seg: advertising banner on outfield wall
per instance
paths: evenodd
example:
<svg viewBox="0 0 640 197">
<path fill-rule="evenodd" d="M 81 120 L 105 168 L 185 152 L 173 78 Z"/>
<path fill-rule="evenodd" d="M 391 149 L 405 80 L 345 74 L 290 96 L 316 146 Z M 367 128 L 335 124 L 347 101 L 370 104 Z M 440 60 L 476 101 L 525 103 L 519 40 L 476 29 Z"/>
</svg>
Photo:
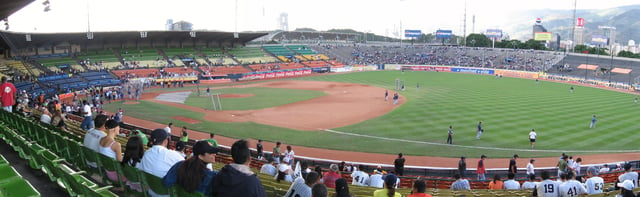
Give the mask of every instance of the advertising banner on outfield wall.
<svg viewBox="0 0 640 197">
<path fill-rule="evenodd" d="M 418 71 L 428 71 L 445 72 L 451 72 L 451 67 L 443 66 L 431 66 L 415 65 L 411 65 L 413 66 L 409 66 L 409 70 Z"/>
<path fill-rule="evenodd" d="M 454 67 L 450 69 L 452 70 L 450 71 L 455 72 L 468 73 L 483 74 L 488 74 L 493 75 L 495 70 L 491 69 L 471 68 L 463 67 Z"/>
<path fill-rule="evenodd" d="M 533 79 L 537 79 L 539 77 L 539 73 L 533 72 L 524 71 L 506 70 L 495 70 L 495 74 L 499 74 L 506 77 L 523 78 Z"/>
<path fill-rule="evenodd" d="M 401 69 L 403 65 L 397 64 L 385 64 L 384 66 L 384 70 L 401 70 Z"/>
<path fill-rule="evenodd" d="M 290 77 L 308 75 L 312 73 L 312 69 L 307 69 L 303 70 L 294 70 L 274 71 L 269 72 L 251 73 L 243 74 L 242 78 L 239 79 L 241 80 L 247 80 L 266 79 L 279 78 Z"/>
</svg>

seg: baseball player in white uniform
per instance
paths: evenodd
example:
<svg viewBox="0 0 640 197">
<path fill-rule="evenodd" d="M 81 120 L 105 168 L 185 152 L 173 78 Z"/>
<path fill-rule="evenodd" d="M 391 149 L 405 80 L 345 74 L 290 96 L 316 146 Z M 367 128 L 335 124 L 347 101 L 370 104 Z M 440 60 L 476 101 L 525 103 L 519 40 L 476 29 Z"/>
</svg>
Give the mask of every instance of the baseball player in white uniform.
<svg viewBox="0 0 640 197">
<path fill-rule="evenodd" d="M 585 186 L 588 194 L 598 194 L 603 192 L 604 186 L 604 182 L 603 178 L 596 176 L 598 175 L 598 171 L 595 166 L 590 166 L 587 170 L 587 174 L 590 178 L 585 181 Z"/>
<path fill-rule="evenodd" d="M 360 166 L 360 170 L 356 170 L 351 174 L 352 178 L 352 185 L 364 186 L 368 186 L 369 179 L 369 175 L 366 172 L 362 171 L 362 166 Z"/>
<path fill-rule="evenodd" d="M 572 172 L 568 172 L 567 175 L 567 181 L 560 185 L 560 197 L 572 197 L 587 194 L 587 192 L 583 184 L 575 179 L 575 174 Z"/>
<path fill-rule="evenodd" d="M 537 196 L 540 197 L 560 197 L 560 184 L 556 181 L 551 180 L 548 172 L 544 170 L 541 174 L 543 181 L 538 184 L 536 188 Z"/>
<path fill-rule="evenodd" d="M 537 135 L 537 134 L 534 129 L 532 129 L 529 134 L 530 144 L 532 150 L 534 148 Z"/>
</svg>

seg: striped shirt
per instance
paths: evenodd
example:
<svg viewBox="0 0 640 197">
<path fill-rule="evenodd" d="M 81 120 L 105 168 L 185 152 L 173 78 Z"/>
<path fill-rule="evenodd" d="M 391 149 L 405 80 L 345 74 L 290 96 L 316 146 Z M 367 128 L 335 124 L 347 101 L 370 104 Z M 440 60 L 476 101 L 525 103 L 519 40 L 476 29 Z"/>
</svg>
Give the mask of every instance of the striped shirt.
<svg viewBox="0 0 640 197">
<path fill-rule="evenodd" d="M 453 182 L 451 186 L 451 190 L 470 190 L 470 185 L 468 181 L 469 180 L 463 179 L 459 179 L 454 182 Z"/>
</svg>

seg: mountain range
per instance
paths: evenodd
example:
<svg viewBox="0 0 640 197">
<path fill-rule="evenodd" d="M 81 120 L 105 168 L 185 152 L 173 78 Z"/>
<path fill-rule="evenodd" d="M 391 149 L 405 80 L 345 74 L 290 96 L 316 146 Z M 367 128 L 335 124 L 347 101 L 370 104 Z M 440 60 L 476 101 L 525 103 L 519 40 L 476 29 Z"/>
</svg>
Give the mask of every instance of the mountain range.
<svg viewBox="0 0 640 197">
<path fill-rule="evenodd" d="M 588 43 L 591 39 L 591 35 L 609 35 L 601 29 L 597 26 L 611 26 L 616 28 L 616 34 L 614 42 L 624 45 L 630 40 L 640 41 L 640 4 L 604 9 L 589 9 L 576 11 L 576 18 L 585 18 L 584 30 L 584 41 Z M 558 33 L 562 40 L 571 40 L 571 35 L 573 23 L 573 10 L 555 10 L 547 9 L 545 10 L 531 10 L 522 12 L 513 17 L 508 24 L 503 25 L 503 31 L 510 36 L 511 39 L 517 39 L 526 40 L 532 38 L 532 27 L 535 23 L 535 18 L 542 18 L 542 24 L 549 32 Z"/>
</svg>

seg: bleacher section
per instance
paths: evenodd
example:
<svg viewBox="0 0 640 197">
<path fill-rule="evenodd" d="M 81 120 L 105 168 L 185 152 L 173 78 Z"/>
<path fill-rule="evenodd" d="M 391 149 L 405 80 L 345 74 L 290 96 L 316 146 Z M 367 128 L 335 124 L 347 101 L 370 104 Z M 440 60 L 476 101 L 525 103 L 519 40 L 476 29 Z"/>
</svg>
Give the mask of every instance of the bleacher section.
<svg viewBox="0 0 640 197">
<path fill-rule="evenodd" d="M 232 74 L 247 73 L 252 71 L 250 70 L 249 70 L 242 66 L 201 66 L 200 69 L 204 72 L 203 75 L 208 76 L 208 75 L 215 76 L 225 76 L 228 74 Z"/>
<path fill-rule="evenodd" d="M 42 59 L 38 59 L 35 61 L 43 66 L 43 67 L 48 68 L 53 71 L 58 70 L 54 68 L 66 68 L 71 67 L 74 65 L 79 65 L 77 61 L 70 57 L 62 57 L 60 58 L 52 58 Z"/>
<path fill-rule="evenodd" d="M 120 49 L 119 52 L 121 56 L 126 60 L 124 61 L 153 61 L 160 60 L 164 58 L 162 55 L 160 55 L 158 50 L 151 48 L 142 48 L 138 49 L 134 48 L 128 48 L 124 49 Z"/>
<path fill-rule="evenodd" d="M 29 76 L 32 72 L 34 76 L 37 76 L 44 72 L 40 70 L 32 67 L 31 66 L 19 61 L 7 60 L 0 60 L 0 67 L 12 68 L 18 70 L 23 73 Z M 11 73 L 7 73 L 8 69 L 2 69 L 1 71 L 2 75 L 6 74 L 10 74 Z"/>
<path fill-rule="evenodd" d="M 118 77 L 122 79 L 127 78 L 146 77 L 153 75 L 157 76 L 159 74 L 159 70 L 154 68 L 152 69 L 138 69 L 118 70 L 113 70 L 112 73 L 116 75 Z"/>
<path fill-rule="evenodd" d="M 88 61 L 87 67 L 92 70 L 98 70 L 101 66 L 108 69 L 112 69 L 117 67 L 121 65 L 120 59 L 115 55 L 113 51 L 109 50 L 90 50 L 87 52 L 78 54 L 77 59 L 82 61 L 83 59 Z"/>
<path fill-rule="evenodd" d="M 287 48 L 283 46 L 275 45 L 271 45 L 273 46 L 263 46 L 263 49 L 277 57 L 279 61 L 286 62 L 292 61 L 290 59 L 290 57 L 292 57 L 296 54 Z"/>
<path fill-rule="evenodd" d="M 35 83 L 27 81 L 22 81 L 24 82 L 18 82 L 14 83 L 14 85 L 18 91 L 25 91 L 30 95 L 34 95 L 37 93 L 39 93 L 45 91 L 43 87 L 42 87 L 37 83 Z M 52 89 L 50 89 L 45 93 L 52 93 L 56 90 Z"/>
<path fill-rule="evenodd" d="M 309 67 L 313 68 L 320 67 L 327 67 L 331 66 L 330 64 L 324 61 L 307 61 L 309 62 L 304 62 L 302 63 Z"/>
<path fill-rule="evenodd" d="M 89 86 L 115 86 L 120 84 L 122 82 L 119 80 L 114 78 L 112 75 L 105 71 L 100 71 L 102 72 L 89 72 L 79 73 L 79 75 L 87 81 Z"/>
<path fill-rule="evenodd" d="M 188 75 L 192 76 L 196 76 L 200 73 L 199 72 L 190 67 L 172 67 L 170 68 L 163 68 L 164 72 L 170 76 L 175 76 L 176 74 L 182 76 Z"/>
<path fill-rule="evenodd" d="M 219 65 L 227 65 L 238 64 L 231 58 L 227 57 L 227 56 L 221 48 L 203 48 L 202 50 L 201 48 L 201 52 L 212 64 Z"/>
<path fill-rule="evenodd" d="M 305 45 L 287 45 L 286 47 L 297 54 L 302 55 L 313 55 L 318 54 L 314 51 L 309 47 Z"/>
<path fill-rule="evenodd" d="M 571 55 L 568 55 L 561 61 L 551 69 L 548 70 L 549 73 L 567 76 L 572 76 L 584 79 L 586 74 L 587 79 L 598 79 L 604 81 L 608 81 L 611 77 L 611 81 L 627 83 L 631 80 L 632 82 L 636 82 L 635 79 L 640 76 L 640 72 L 635 72 L 640 69 L 640 61 L 626 58 L 612 58 L 609 56 L 585 55 L 587 54 Z M 634 70 L 630 74 L 612 73 L 608 72 L 610 68 L 621 68 L 630 69 Z M 583 64 L 596 65 L 600 67 L 595 70 L 590 70 L 578 69 L 577 67 Z"/>
<path fill-rule="evenodd" d="M 250 64 L 269 63 L 276 62 L 276 59 L 274 57 L 267 54 L 261 49 L 257 47 L 242 47 L 238 48 L 233 48 L 228 50 L 228 53 L 234 56 L 241 64 L 246 63 L 246 64 Z"/>
</svg>

